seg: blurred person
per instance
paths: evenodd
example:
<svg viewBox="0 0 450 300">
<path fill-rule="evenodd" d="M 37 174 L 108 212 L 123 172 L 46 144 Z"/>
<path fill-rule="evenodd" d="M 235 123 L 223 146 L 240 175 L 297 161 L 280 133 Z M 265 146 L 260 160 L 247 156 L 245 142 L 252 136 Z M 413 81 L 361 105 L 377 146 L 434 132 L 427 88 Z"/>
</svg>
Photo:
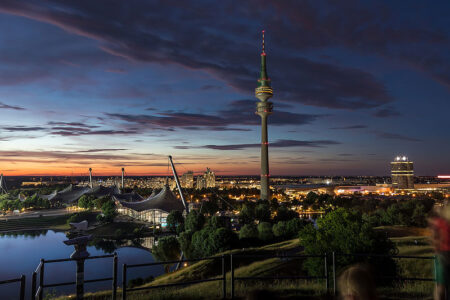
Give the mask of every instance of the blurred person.
<svg viewBox="0 0 450 300">
<path fill-rule="evenodd" d="M 434 210 L 434 215 L 429 221 L 432 234 L 432 239 L 436 254 L 436 285 L 434 296 L 435 300 L 450 300 L 450 206 L 447 202 L 442 206 L 436 206 Z"/>
<path fill-rule="evenodd" d="M 338 290 L 340 295 L 340 299 L 345 300 L 374 300 L 378 299 L 376 295 L 376 288 L 374 280 L 372 275 L 370 271 L 365 267 L 361 265 L 355 265 L 348 268 L 340 275 L 337 283 L 338 285 Z"/>
</svg>

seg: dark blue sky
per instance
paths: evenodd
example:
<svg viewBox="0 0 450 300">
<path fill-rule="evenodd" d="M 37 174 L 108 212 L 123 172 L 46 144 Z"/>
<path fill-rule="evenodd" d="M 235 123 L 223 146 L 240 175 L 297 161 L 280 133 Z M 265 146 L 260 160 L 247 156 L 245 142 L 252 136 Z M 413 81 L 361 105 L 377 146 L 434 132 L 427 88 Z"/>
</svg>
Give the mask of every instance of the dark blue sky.
<svg viewBox="0 0 450 300">
<path fill-rule="evenodd" d="M 390 160 L 398 154 L 406 154 L 414 161 L 418 175 L 433 175 L 450 172 L 449 100 L 450 96 L 450 3 L 446 1 L 256 1 L 26 1 L 2 0 L 0 6 L 0 170 L 8 174 L 80 174 L 92 165 L 98 174 L 115 174 L 124 165 L 130 174 L 162 174 L 167 172 L 166 155 L 172 154 L 183 172 L 191 169 L 198 172 L 209 166 L 219 174 L 259 174 L 259 116 L 254 115 L 256 100 L 254 94 L 259 68 L 262 29 L 266 29 L 266 48 L 269 74 L 274 90 L 274 113 L 269 119 L 270 159 L 271 175 L 388 175 Z"/>
</svg>

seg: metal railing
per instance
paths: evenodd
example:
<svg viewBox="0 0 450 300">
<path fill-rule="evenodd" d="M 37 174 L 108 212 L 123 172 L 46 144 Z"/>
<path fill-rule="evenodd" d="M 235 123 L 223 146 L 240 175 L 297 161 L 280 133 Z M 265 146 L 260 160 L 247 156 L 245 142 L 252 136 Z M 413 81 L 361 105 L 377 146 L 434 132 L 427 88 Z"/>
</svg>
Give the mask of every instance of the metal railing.
<svg viewBox="0 0 450 300">
<path fill-rule="evenodd" d="M 399 259 L 409 259 L 434 260 L 435 272 L 433 278 L 393 276 L 381 276 L 380 279 L 388 279 L 398 281 L 415 281 L 434 282 L 436 279 L 436 256 L 416 256 L 394 255 L 370 254 L 347 254 L 331 252 L 331 262 L 328 254 L 314 255 L 299 255 L 277 254 L 272 255 L 246 254 L 233 254 L 203 258 L 156 262 L 137 264 L 123 264 L 122 277 L 122 299 L 125 300 L 128 292 L 148 290 L 160 288 L 167 288 L 179 286 L 186 286 L 206 282 L 212 282 L 221 281 L 222 284 L 219 291 L 224 299 L 227 298 L 227 279 L 226 260 L 228 256 L 230 260 L 230 292 L 231 298 L 234 298 L 235 292 L 236 281 L 245 281 L 254 280 L 256 281 L 298 279 L 312 280 L 316 279 L 325 281 L 325 290 L 329 293 L 336 294 L 337 258 L 340 257 L 373 257 Z M 127 279 L 128 269 L 182 263 L 191 263 L 202 261 L 221 261 L 221 275 L 218 267 L 216 276 L 204 279 L 193 280 L 185 282 L 168 283 L 159 285 L 153 285 L 130 288 L 127 287 Z M 295 260 L 311 258 L 323 258 L 324 274 L 321 276 L 235 276 L 236 262 L 239 259 L 268 259 L 271 258 L 290 259 Z M 76 262 L 76 259 L 70 259 L 41 260 L 36 270 L 32 273 L 31 288 L 31 300 L 37 299 L 42 300 L 44 295 L 44 289 L 54 287 L 71 285 L 75 285 L 76 281 L 53 283 L 46 284 L 44 280 L 45 270 L 45 264 L 72 261 Z M 115 253 L 110 255 L 94 256 L 86 258 L 86 260 L 109 258 L 113 258 L 113 272 L 112 277 L 98 278 L 94 279 L 84 280 L 84 283 L 91 283 L 112 280 L 112 300 L 117 299 L 118 277 L 118 255 Z M 0 285 L 5 284 L 20 282 L 20 300 L 25 299 L 25 274 L 18 278 L 0 281 Z M 330 288 L 330 280 L 334 282 Z"/>
<path fill-rule="evenodd" d="M 436 256 L 411 256 L 399 255 L 377 254 L 348 254 L 338 253 L 332 252 L 332 263 L 333 271 L 332 269 L 333 277 L 333 293 L 336 294 L 336 257 L 340 256 L 351 257 L 377 257 L 382 258 L 405 259 L 414 259 L 429 260 L 433 260 L 434 266 L 434 278 L 407 277 L 397 276 L 382 276 L 378 279 L 388 279 L 398 281 L 427 281 L 436 282 L 436 265 L 437 263 Z"/>
<path fill-rule="evenodd" d="M 325 279 L 325 289 L 328 290 L 329 284 L 329 278 L 327 266 L 327 254 L 319 255 L 262 255 L 240 254 L 230 254 L 230 261 L 231 271 L 230 269 L 231 277 L 231 298 L 234 298 L 235 290 L 235 281 L 238 280 L 244 281 L 247 280 L 275 280 L 298 279 Z M 268 258 L 276 258 L 287 259 L 291 258 L 295 259 L 304 258 L 311 258 L 313 257 L 324 258 L 324 276 L 263 276 L 265 277 L 257 276 L 259 277 L 251 276 L 244 276 L 238 277 L 234 276 L 234 262 L 236 258 Z"/>
<path fill-rule="evenodd" d="M 205 282 L 222 281 L 222 287 L 221 287 L 223 299 L 226 299 L 226 279 L 225 260 L 226 256 L 222 254 L 222 256 L 194 259 L 176 260 L 172 261 L 156 262 L 140 264 L 123 264 L 122 281 L 122 299 L 126 300 L 127 292 L 134 291 L 139 291 L 160 288 L 165 288 L 179 286 L 185 286 Z M 149 286 L 134 288 L 127 288 L 127 271 L 131 268 L 146 267 L 158 265 L 169 264 L 175 264 L 189 262 L 194 262 L 205 261 L 208 260 L 221 260 L 222 266 L 222 276 L 218 277 L 206 279 L 192 280 L 187 282 L 171 283 L 172 284 L 154 285 Z"/>
<path fill-rule="evenodd" d="M 0 285 L 13 283 L 18 282 L 20 282 L 20 289 L 19 298 L 20 300 L 24 300 L 25 298 L 25 293 L 26 277 L 27 276 L 23 275 L 19 278 L 17 278 L 0 281 Z"/>
<path fill-rule="evenodd" d="M 72 261 L 76 262 L 78 260 L 69 258 L 70 259 L 61 259 L 49 260 L 41 259 L 40 263 L 36 269 L 32 274 L 31 299 L 34 300 L 36 299 L 41 300 L 43 299 L 44 288 L 58 287 L 59 286 L 75 285 L 76 281 L 65 282 L 57 283 L 45 284 L 44 280 L 45 268 L 45 264 Z M 112 277 L 98 278 L 96 279 L 84 280 L 84 283 L 89 283 L 105 281 L 112 280 L 112 299 L 115 300 L 117 296 L 117 266 L 118 260 L 117 253 L 115 253 L 110 255 L 92 256 L 85 258 L 84 260 L 100 259 L 109 258 L 113 258 L 113 272 Z M 37 277 L 39 273 L 39 284 L 37 287 Z"/>
</svg>

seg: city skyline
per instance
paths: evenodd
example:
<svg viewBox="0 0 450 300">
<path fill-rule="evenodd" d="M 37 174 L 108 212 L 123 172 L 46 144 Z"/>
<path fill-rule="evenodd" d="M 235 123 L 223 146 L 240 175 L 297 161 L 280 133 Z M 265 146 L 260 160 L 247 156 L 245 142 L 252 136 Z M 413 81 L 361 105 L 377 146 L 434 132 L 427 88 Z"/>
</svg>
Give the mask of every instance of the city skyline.
<svg viewBox="0 0 450 300">
<path fill-rule="evenodd" d="M 85 175 L 90 166 L 97 175 L 119 175 L 122 167 L 131 175 L 166 175 L 168 166 L 167 156 L 171 154 L 180 174 L 190 169 L 199 174 L 208 166 L 218 175 L 259 175 L 260 119 L 255 113 L 254 88 L 258 77 L 261 29 L 266 29 L 267 51 L 270 58 L 269 71 L 277 93 L 274 112 L 269 121 L 270 175 L 390 175 L 389 163 L 399 153 L 404 153 L 414 161 L 415 175 L 448 174 L 450 166 L 448 128 L 450 85 L 449 61 L 450 37 L 449 2 L 438 1 L 432 6 L 415 0 L 405 7 L 400 3 L 333 3 L 312 1 L 281 3 L 277 1 L 214 3 L 214 10 L 208 2 L 187 5 L 183 2 L 153 4 L 136 2 L 129 6 L 121 2 L 98 2 L 94 5 L 76 2 L 2 1 L 0 9 L 0 59 L 2 66 L 0 77 L 0 170 L 5 176 L 24 175 Z"/>
</svg>

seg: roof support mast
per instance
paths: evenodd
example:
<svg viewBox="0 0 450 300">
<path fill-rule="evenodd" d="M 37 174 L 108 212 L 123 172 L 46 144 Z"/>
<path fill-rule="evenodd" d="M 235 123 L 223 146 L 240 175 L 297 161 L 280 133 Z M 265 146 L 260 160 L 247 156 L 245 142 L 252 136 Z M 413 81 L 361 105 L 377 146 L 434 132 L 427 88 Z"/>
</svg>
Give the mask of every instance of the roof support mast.
<svg viewBox="0 0 450 300">
<path fill-rule="evenodd" d="M 170 163 L 174 176 L 175 182 L 176 180 L 177 187 L 179 191 L 182 202 L 185 208 L 187 215 L 189 212 L 189 208 L 187 204 L 183 195 L 181 187 L 177 173 L 175 167 L 173 163 L 172 156 L 168 156 Z"/>
</svg>

